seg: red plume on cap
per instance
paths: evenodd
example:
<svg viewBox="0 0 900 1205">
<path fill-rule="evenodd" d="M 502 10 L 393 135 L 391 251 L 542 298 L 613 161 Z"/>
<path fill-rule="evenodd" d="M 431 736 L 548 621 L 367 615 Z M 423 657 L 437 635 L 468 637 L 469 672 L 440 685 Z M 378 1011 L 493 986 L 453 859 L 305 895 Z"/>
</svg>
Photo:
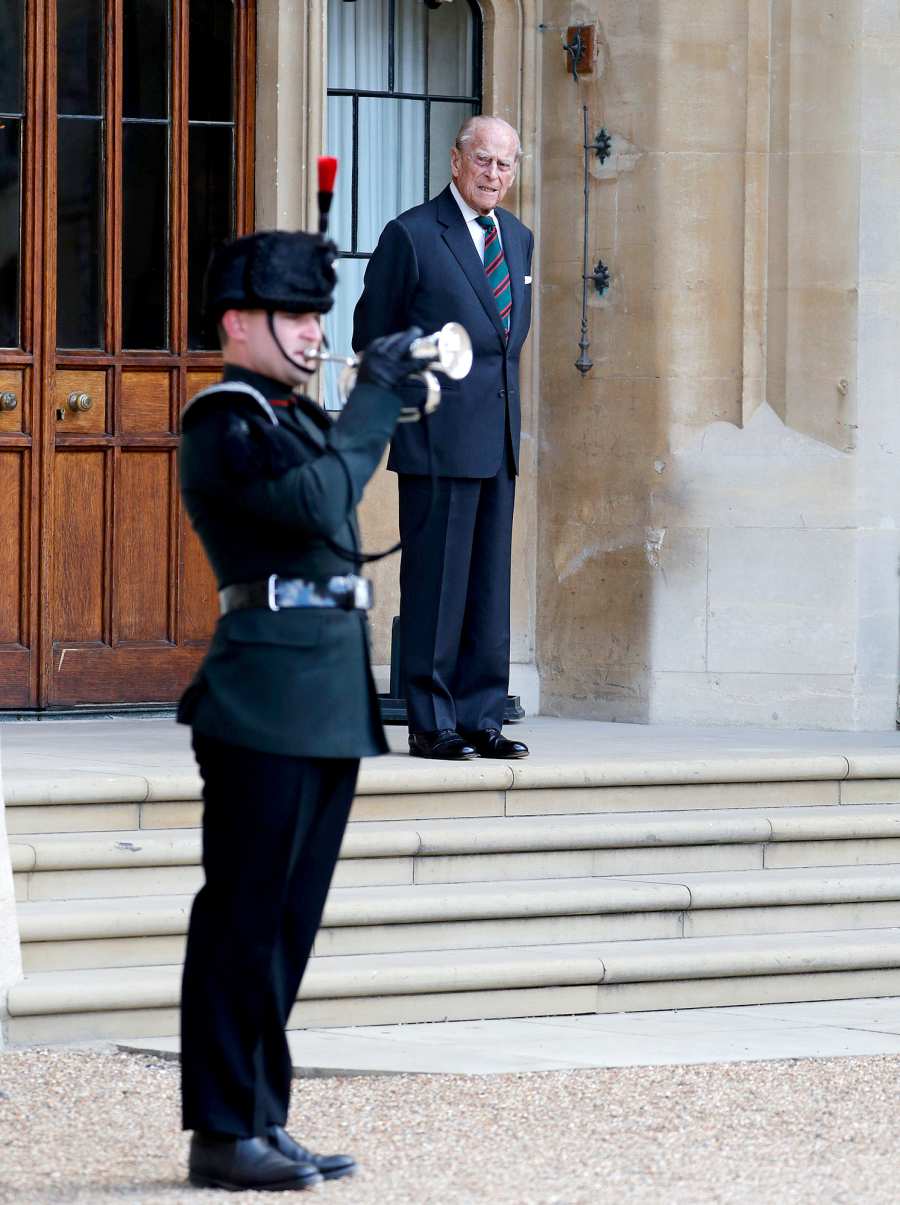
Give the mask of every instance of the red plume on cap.
<svg viewBox="0 0 900 1205">
<path fill-rule="evenodd" d="M 338 165 L 338 159 L 330 156 L 323 156 L 318 158 L 318 187 L 319 229 L 320 234 L 326 234 L 328 225 L 328 216 L 331 204 Z"/>
<path fill-rule="evenodd" d="M 318 191 L 323 192 L 332 193 L 334 189 L 334 184 L 338 167 L 338 158 L 329 156 L 320 156 L 317 161 L 318 169 Z"/>
</svg>

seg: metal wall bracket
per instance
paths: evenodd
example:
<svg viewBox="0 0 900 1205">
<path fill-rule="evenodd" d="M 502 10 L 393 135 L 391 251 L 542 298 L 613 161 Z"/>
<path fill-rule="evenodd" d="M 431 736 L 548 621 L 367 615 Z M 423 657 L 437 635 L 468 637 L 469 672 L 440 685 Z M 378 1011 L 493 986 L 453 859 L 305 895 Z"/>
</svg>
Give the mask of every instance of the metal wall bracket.
<svg viewBox="0 0 900 1205">
<path fill-rule="evenodd" d="M 612 149 L 612 138 L 604 126 L 597 133 L 593 142 L 586 148 L 593 150 L 599 159 L 601 166 L 610 157 Z"/>
<path fill-rule="evenodd" d="M 592 74 L 595 55 L 594 51 L 595 41 L 595 26 L 591 24 L 566 27 L 566 39 L 563 47 L 567 57 L 567 69 L 572 75 L 577 84 L 580 75 Z"/>
<path fill-rule="evenodd" d="M 612 140 L 605 127 L 599 130 L 593 141 L 589 141 L 588 108 L 583 105 L 584 219 L 581 330 L 579 344 L 580 354 L 574 365 L 584 377 L 592 369 L 593 363 L 588 354 L 589 347 L 587 314 L 588 288 L 591 281 L 597 294 L 602 297 L 610 288 L 611 276 L 609 268 L 599 259 L 593 270 L 589 270 L 589 206 L 590 160 L 592 155 L 597 156 L 602 164 L 611 153 Z"/>
<path fill-rule="evenodd" d="M 611 278 L 609 268 L 599 259 L 592 273 L 587 274 L 586 279 L 593 281 L 598 295 L 603 296 L 609 289 Z"/>
</svg>

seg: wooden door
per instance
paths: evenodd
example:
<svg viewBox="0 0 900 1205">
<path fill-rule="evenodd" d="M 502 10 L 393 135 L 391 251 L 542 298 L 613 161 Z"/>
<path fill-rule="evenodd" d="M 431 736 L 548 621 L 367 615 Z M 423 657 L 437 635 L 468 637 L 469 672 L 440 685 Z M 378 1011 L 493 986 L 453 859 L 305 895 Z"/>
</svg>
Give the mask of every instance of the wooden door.
<svg viewBox="0 0 900 1205">
<path fill-rule="evenodd" d="M 0 544 L 0 706 L 19 708 L 162 702 L 177 699 L 199 660 L 215 619 L 215 589 L 199 547 L 181 512 L 176 471 L 178 417 L 189 396 L 218 377 L 220 359 L 202 323 L 202 275 L 212 244 L 252 227 L 252 141 L 255 14 L 250 0 L 6 0 L 0 33 L 0 408 L 0 494 L 7 504 Z"/>
</svg>

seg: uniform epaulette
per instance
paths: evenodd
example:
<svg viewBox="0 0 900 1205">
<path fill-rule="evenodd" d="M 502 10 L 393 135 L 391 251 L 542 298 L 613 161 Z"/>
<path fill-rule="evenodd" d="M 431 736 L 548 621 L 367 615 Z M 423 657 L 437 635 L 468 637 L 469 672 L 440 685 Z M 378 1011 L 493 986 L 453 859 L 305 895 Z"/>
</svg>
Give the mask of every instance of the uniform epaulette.
<svg viewBox="0 0 900 1205">
<path fill-rule="evenodd" d="M 278 426 L 278 420 L 274 410 L 263 394 L 249 384 L 242 382 L 221 382 L 197 393 L 182 411 L 181 422 L 183 430 L 197 418 L 203 416 L 215 409 L 248 410 L 258 417 L 264 417 L 271 425 Z"/>
</svg>

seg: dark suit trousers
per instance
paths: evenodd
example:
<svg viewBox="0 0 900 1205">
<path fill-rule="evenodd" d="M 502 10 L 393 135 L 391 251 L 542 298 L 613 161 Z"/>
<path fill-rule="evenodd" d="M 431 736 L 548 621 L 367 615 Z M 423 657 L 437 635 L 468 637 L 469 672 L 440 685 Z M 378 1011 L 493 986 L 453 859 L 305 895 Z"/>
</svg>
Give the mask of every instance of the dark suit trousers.
<svg viewBox="0 0 900 1205">
<path fill-rule="evenodd" d="M 194 734 L 194 749 L 203 779 L 203 863 L 206 881 L 193 902 L 182 986 L 182 1099 L 184 1128 L 248 1137 L 263 1134 L 269 1125 L 286 1123 L 292 1071 L 284 1028 L 297 993 L 317 931 L 355 789 L 358 761 L 302 758 L 265 754 Z"/>
<path fill-rule="evenodd" d="M 511 456 L 508 449 L 498 474 L 490 479 L 438 478 L 436 502 L 423 530 L 418 531 L 432 499 L 430 478 L 399 474 L 399 509 L 402 546 L 400 574 L 401 598 L 400 610 L 402 662 L 410 732 L 423 732 L 447 729 L 469 731 L 501 727 L 508 689 L 510 638 L 510 562 L 515 479 Z"/>
</svg>

